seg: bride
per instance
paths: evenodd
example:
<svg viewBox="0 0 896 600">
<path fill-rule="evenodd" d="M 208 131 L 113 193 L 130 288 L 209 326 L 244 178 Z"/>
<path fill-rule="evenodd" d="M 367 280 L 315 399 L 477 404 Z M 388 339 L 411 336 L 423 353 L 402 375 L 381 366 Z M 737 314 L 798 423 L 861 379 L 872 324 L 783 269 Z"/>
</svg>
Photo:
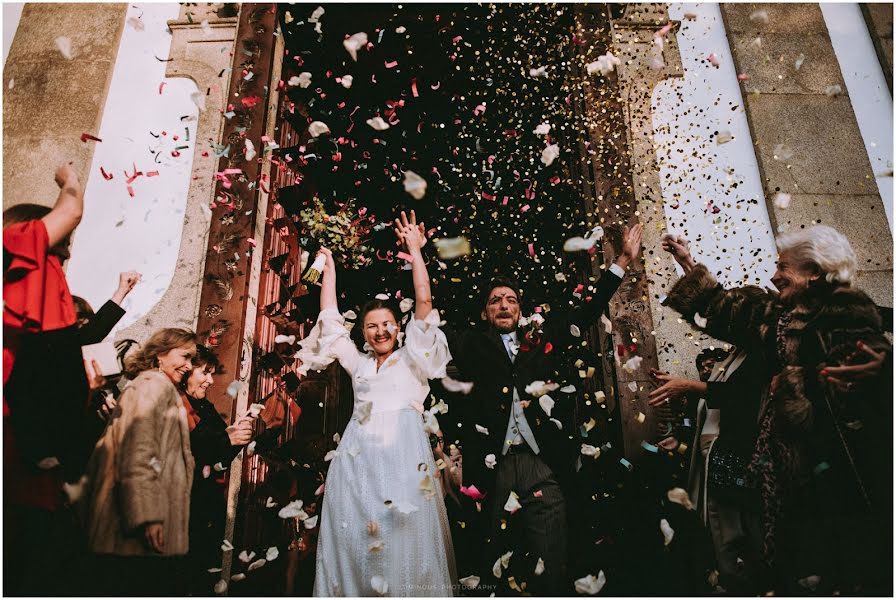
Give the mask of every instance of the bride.
<svg viewBox="0 0 896 600">
<path fill-rule="evenodd" d="M 354 393 L 354 412 L 331 459 L 322 506 L 314 588 L 314 596 L 451 596 L 456 577 L 448 522 L 440 480 L 421 413 L 429 390 L 428 379 L 445 377 L 445 368 L 451 358 L 437 311 L 433 309 L 428 275 L 421 251 L 426 236 L 402 214 L 401 221 L 396 220 L 396 232 L 411 256 L 416 302 L 414 317 L 406 327 L 405 344 L 399 348 L 399 316 L 381 300 L 370 301 L 359 316 L 367 353 L 359 352 L 349 336 L 337 307 L 334 258 L 326 248 L 319 251 L 326 256 L 318 322 L 301 346 L 302 371 L 321 369 L 336 359 L 351 377 Z"/>
</svg>

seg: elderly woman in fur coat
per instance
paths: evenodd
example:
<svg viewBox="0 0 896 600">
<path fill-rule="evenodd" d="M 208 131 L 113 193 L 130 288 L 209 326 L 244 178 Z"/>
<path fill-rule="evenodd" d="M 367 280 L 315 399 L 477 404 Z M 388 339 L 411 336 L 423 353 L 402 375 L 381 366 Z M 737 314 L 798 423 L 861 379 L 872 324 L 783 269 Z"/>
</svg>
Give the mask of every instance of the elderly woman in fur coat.
<svg viewBox="0 0 896 600">
<path fill-rule="evenodd" d="M 125 359 L 125 372 L 131 379 L 122 394 L 103 437 L 97 443 L 88 468 L 88 490 L 86 499 L 88 547 L 96 558 L 92 584 L 97 595 L 184 595 L 184 557 L 188 550 L 188 527 L 191 486 L 194 468 L 186 410 L 177 386 L 192 370 L 192 360 L 196 353 L 196 337 L 193 332 L 180 329 L 164 329 L 155 333 L 142 348 Z"/>
<path fill-rule="evenodd" d="M 779 593 L 892 594 L 892 426 L 891 346 L 883 335 L 877 307 L 864 293 L 850 286 L 858 263 L 847 238 L 830 227 L 820 225 L 782 235 L 777 241 L 779 257 L 773 280 L 777 294 L 754 287 L 724 289 L 704 265 L 693 262 L 686 239 L 667 235 L 662 243 L 686 273 L 672 288 L 665 303 L 693 323 L 705 319 L 704 330 L 711 336 L 734 344 L 762 358 L 772 378 L 767 402 L 759 410 L 759 434 L 749 472 L 761 492 L 765 536 L 764 555 L 776 573 L 773 585 Z"/>
</svg>

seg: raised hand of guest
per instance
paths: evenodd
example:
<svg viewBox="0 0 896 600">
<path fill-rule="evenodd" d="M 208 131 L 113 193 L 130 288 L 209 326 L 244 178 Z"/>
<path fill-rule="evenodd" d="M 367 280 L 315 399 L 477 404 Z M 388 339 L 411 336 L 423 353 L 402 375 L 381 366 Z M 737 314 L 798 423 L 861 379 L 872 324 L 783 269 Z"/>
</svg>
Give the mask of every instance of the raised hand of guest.
<svg viewBox="0 0 896 600">
<path fill-rule="evenodd" d="M 676 262 L 681 266 L 685 273 L 689 273 L 696 265 L 696 263 L 691 255 L 688 240 L 682 236 L 678 236 L 673 234 L 665 234 L 662 238 L 661 243 L 663 250 L 671 254 Z"/>
<path fill-rule="evenodd" d="M 648 395 L 648 404 L 651 406 L 657 406 L 670 399 L 689 393 L 695 393 L 706 394 L 707 387 L 704 382 L 676 377 L 664 372 L 656 370 L 651 370 L 651 377 L 661 385 Z"/>
<path fill-rule="evenodd" d="M 60 188 L 60 193 L 52 210 L 41 219 L 46 227 L 48 235 L 48 247 L 53 247 L 65 241 L 80 222 L 83 212 L 83 191 L 81 183 L 70 163 L 61 165 L 56 170 L 54 176 L 55 182 Z"/>
<path fill-rule="evenodd" d="M 135 271 L 128 271 L 119 274 L 119 284 L 115 294 L 110 298 L 113 302 L 120 305 L 128 294 L 132 291 L 136 284 L 140 282 L 142 275 Z"/>
</svg>

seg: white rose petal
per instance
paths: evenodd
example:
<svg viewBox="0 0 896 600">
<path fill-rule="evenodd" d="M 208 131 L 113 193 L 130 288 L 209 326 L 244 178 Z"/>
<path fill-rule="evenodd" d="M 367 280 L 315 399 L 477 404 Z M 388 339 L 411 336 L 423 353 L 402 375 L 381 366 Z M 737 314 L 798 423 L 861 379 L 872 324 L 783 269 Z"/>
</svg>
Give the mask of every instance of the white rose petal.
<svg viewBox="0 0 896 600">
<path fill-rule="evenodd" d="M 546 414 L 550 417 L 552 409 L 555 405 L 555 401 L 548 395 L 546 394 L 539 397 L 539 404 Z"/>
<path fill-rule="evenodd" d="M 800 54 L 797 58 L 794 63 L 794 66 L 795 70 L 799 71 L 804 63 L 804 62 L 806 58 L 804 54 L 800 52 Z"/>
<path fill-rule="evenodd" d="M 606 582 L 606 578 L 602 569 L 596 577 L 590 574 L 575 581 L 575 589 L 578 594 L 597 595 L 604 586 Z"/>
<path fill-rule="evenodd" d="M 343 87 L 347 89 L 351 88 L 353 81 L 353 76 L 349 74 L 345 74 L 340 78 L 340 82 Z"/>
<path fill-rule="evenodd" d="M 500 578 L 502 573 L 502 568 L 507 568 L 509 564 L 509 560 L 513 553 L 513 551 L 509 551 L 497 559 L 493 566 L 493 573 L 495 577 Z"/>
<path fill-rule="evenodd" d="M 440 428 L 437 418 L 429 411 L 423 411 L 424 431 L 430 434 L 437 434 Z"/>
<path fill-rule="evenodd" d="M 371 577 L 371 585 L 374 590 L 377 594 L 381 596 L 385 596 L 388 591 L 388 584 L 385 579 L 385 578 L 379 575 Z"/>
<path fill-rule="evenodd" d="M 308 20 L 309 23 L 317 23 L 323 15 L 325 11 L 324 7 L 320 6 L 314 10 Z"/>
<path fill-rule="evenodd" d="M 74 57 L 72 46 L 72 42 L 70 38 L 64 36 L 60 36 L 54 40 L 57 48 L 66 60 L 70 60 Z"/>
<path fill-rule="evenodd" d="M 511 491 L 506 502 L 504 506 L 504 510 L 509 512 L 512 514 L 523 507 L 520 504 L 518 495 L 515 492 Z"/>
<path fill-rule="evenodd" d="M 411 298 L 406 298 L 401 301 L 399 306 L 402 313 L 406 313 L 410 311 L 414 304 L 414 300 Z"/>
<path fill-rule="evenodd" d="M 545 567 L 544 562 L 542 558 L 539 558 L 536 565 L 534 572 L 535 576 L 540 576 L 544 571 Z"/>
<path fill-rule="evenodd" d="M 840 95 L 842 92 L 842 88 L 838 83 L 833 85 L 827 86 L 825 90 L 825 94 L 830 97 L 834 97 Z"/>
<path fill-rule="evenodd" d="M 460 393 L 467 396 L 473 388 L 473 382 L 465 382 L 456 380 L 447 376 L 441 379 L 442 384 L 445 389 L 451 392 Z"/>
<path fill-rule="evenodd" d="M 246 574 L 244 573 L 238 573 L 231 576 L 231 581 L 237 582 L 246 579 Z"/>
<path fill-rule="evenodd" d="M 581 446 L 581 454 L 585 456 L 589 456 L 595 459 L 599 458 L 600 454 L 600 448 L 595 447 L 591 445 L 582 443 Z"/>
<path fill-rule="evenodd" d="M 640 367 L 643 359 L 639 356 L 634 356 L 629 359 L 623 364 L 623 369 L 629 373 L 633 373 L 637 371 Z"/>
<path fill-rule="evenodd" d="M 722 145 L 727 143 L 733 140 L 734 138 L 730 131 L 725 130 L 719 132 L 716 137 L 716 141 L 717 145 Z"/>
<path fill-rule="evenodd" d="M 307 88 L 311 85 L 312 81 L 312 74 L 309 72 L 301 72 L 298 77 L 290 80 L 291 85 L 297 85 L 301 88 Z M 293 79 L 297 79 L 296 83 L 292 84 Z"/>
<path fill-rule="evenodd" d="M 460 584 L 467 588 L 476 588 L 479 584 L 481 580 L 480 576 L 473 575 L 468 576 L 458 580 Z"/>
<path fill-rule="evenodd" d="M 369 126 L 378 131 L 388 130 L 391 126 L 379 116 L 375 117 L 367 120 L 366 122 Z"/>
<path fill-rule="evenodd" d="M 663 535 L 664 539 L 664 545 L 667 546 L 670 544 L 674 536 L 674 531 L 671 527 L 666 519 L 661 519 L 660 524 L 660 529 Z"/>
<path fill-rule="evenodd" d="M 496 465 L 496 458 L 495 454 L 487 454 L 484 460 L 486 467 L 490 469 L 494 469 Z"/>
<path fill-rule="evenodd" d="M 368 552 L 378 552 L 384 549 L 384 542 L 381 540 L 377 540 L 372 542 L 368 546 Z"/>
<path fill-rule="evenodd" d="M 594 246 L 597 240 L 580 237 L 576 236 L 568 239 L 564 242 L 563 249 L 566 252 L 588 251 Z"/>
<path fill-rule="evenodd" d="M 574 336 L 575 337 L 581 337 L 581 332 L 578 326 L 574 324 L 571 324 L 569 328 L 570 334 Z"/>
<path fill-rule="evenodd" d="M 545 76 L 547 68 L 543 66 L 536 68 L 531 68 L 529 72 L 530 77 L 536 78 Z"/>
<path fill-rule="evenodd" d="M 321 121 L 313 121 L 308 128 L 309 135 L 313 138 L 319 137 L 319 136 L 330 132 L 330 128 L 326 124 Z"/>
<path fill-rule="evenodd" d="M 278 511 L 278 517 L 282 519 L 293 518 L 297 517 L 304 513 L 302 509 L 303 503 L 302 499 L 298 499 L 289 503 Z"/>
<path fill-rule="evenodd" d="M 152 457 L 149 462 L 149 465 L 155 472 L 160 474 L 162 469 L 162 464 L 160 460 L 156 457 Z"/>
<path fill-rule="evenodd" d="M 291 345 L 295 343 L 296 339 L 296 335 L 285 335 L 282 334 L 275 336 L 275 340 L 274 340 L 276 344 L 286 344 Z"/>
<path fill-rule="evenodd" d="M 248 566 L 247 571 L 252 571 L 262 567 L 267 563 L 266 559 L 260 558 Z"/>
<path fill-rule="evenodd" d="M 588 64 L 586 67 L 586 71 L 588 75 L 593 75 L 597 73 L 606 76 L 615 69 L 615 67 L 621 64 L 621 60 L 608 52 L 607 54 L 599 56 L 597 60 Z"/>
<path fill-rule="evenodd" d="M 385 301 L 389 300 L 390 296 L 389 294 L 383 293 L 378 293 L 375 297 L 376 299 Z"/>
<path fill-rule="evenodd" d="M 279 557 L 279 550 L 277 546 L 273 546 L 268 548 L 266 552 L 266 557 L 265 557 L 268 562 L 275 560 Z"/>
<path fill-rule="evenodd" d="M 775 206 L 780 209 L 787 209 L 790 205 L 792 198 L 790 194 L 783 192 L 777 192 L 773 199 Z"/>
<path fill-rule="evenodd" d="M 238 555 L 239 560 L 243 562 L 248 563 L 252 561 L 256 555 L 254 551 L 250 553 L 244 550 Z"/>
<path fill-rule="evenodd" d="M 226 580 L 221 579 L 215 584 L 214 589 L 215 594 L 222 595 L 226 592 L 228 588 L 228 584 Z"/>
<path fill-rule="evenodd" d="M 550 418 L 549 420 L 556 425 L 558 429 L 562 430 L 562 424 L 558 419 L 554 418 Z"/>
<path fill-rule="evenodd" d="M 542 123 L 537 126 L 533 132 L 536 135 L 547 135 L 551 129 L 551 125 L 548 123 Z"/>
<path fill-rule="evenodd" d="M 542 151 L 541 162 L 546 166 L 550 166 L 559 155 L 560 153 L 559 146 L 556 144 L 550 144 Z"/>
<path fill-rule="evenodd" d="M 308 518 L 303 521 L 304 529 L 312 529 L 318 524 L 319 515 L 315 515 L 316 516 Z"/>
<path fill-rule="evenodd" d="M 351 36 L 343 41 L 343 45 L 354 61 L 357 61 L 357 51 L 368 44 L 368 35 L 364 32 L 360 32 Z"/>
<path fill-rule="evenodd" d="M 540 396 L 554 391 L 560 388 L 559 384 L 551 382 L 546 382 L 539 380 L 535 380 L 526 386 L 525 389 L 526 394 L 533 396 Z"/>
<path fill-rule="evenodd" d="M 228 551 L 232 551 L 234 547 L 233 546 L 231 542 L 226 539 L 222 541 L 221 547 L 222 551 L 226 552 Z"/>
<path fill-rule="evenodd" d="M 570 394 L 576 392 L 576 387 L 573 385 L 568 385 L 563 387 L 558 390 L 562 393 Z"/>
<path fill-rule="evenodd" d="M 409 170 L 404 173 L 404 179 L 403 183 L 405 191 L 416 200 L 420 200 L 424 198 L 427 187 L 427 181 L 416 173 L 410 170 Z"/>
<path fill-rule="evenodd" d="M 764 10 L 758 10 L 751 13 L 749 17 L 750 21 L 758 23 L 767 24 L 769 21 L 768 13 Z"/>
<path fill-rule="evenodd" d="M 486 428 L 476 423 L 475 427 L 477 431 L 478 432 L 487 435 L 489 434 L 489 430 Z"/>
</svg>

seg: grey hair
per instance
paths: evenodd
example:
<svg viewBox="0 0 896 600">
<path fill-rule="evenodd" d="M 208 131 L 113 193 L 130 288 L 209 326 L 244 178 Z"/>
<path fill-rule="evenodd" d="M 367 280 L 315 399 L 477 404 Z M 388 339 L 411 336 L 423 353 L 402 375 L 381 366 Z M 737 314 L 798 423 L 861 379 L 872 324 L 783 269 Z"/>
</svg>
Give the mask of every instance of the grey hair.
<svg viewBox="0 0 896 600">
<path fill-rule="evenodd" d="M 816 225 L 805 229 L 786 233 L 778 237 L 776 241 L 779 253 L 789 252 L 802 264 L 812 264 L 818 267 L 827 282 L 837 285 L 850 285 L 855 277 L 857 266 L 857 257 L 850 243 L 846 237 L 831 227 L 824 225 Z"/>
</svg>

